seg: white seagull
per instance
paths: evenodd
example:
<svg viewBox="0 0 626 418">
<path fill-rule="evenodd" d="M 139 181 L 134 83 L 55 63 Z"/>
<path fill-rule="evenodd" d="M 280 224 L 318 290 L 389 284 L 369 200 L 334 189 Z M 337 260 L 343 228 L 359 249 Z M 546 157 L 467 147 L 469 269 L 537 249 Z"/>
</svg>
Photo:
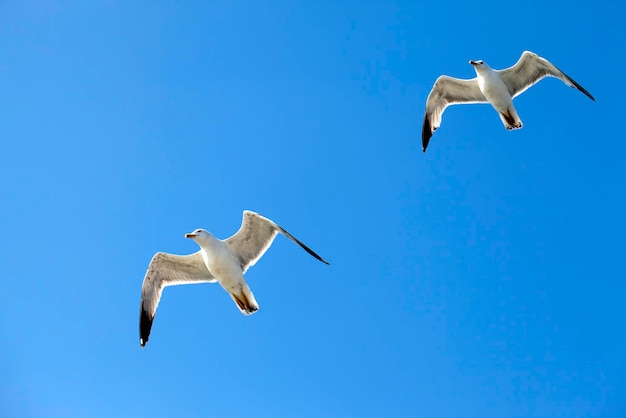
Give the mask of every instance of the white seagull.
<svg viewBox="0 0 626 418">
<path fill-rule="evenodd" d="M 561 80 L 567 85 L 577 89 L 595 101 L 592 95 L 575 81 L 545 59 L 529 51 L 525 51 L 516 64 L 509 68 L 502 70 L 494 70 L 481 60 L 468 62 L 475 68 L 477 77 L 469 80 L 455 78 L 443 75 L 437 79 L 428 97 L 422 131 L 422 138 L 423 152 L 425 152 L 434 131 L 440 126 L 442 114 L 447 106 L 456 104 L 489 102 L 499 114 L 503 123 L 507 130 L 521 129 L 522 123 L 511 100 L 545 77 L 552 76 Z"/>
<path fill-rule="evenodd" d="M 228 292 L 243 314 L 248 315 L 258 310 L 258 305 L 244 278 L 244 273 L 259 260 L 271 245 L 276 235 L 280 232 L 299 245 L 310 254 L 326 264 L 330 264 L 281 227 L 269 219 L 246 209 L 243 213 L 242 225 L 236 234 L 225 240 L 218 239 L 206 230 L 198 229 L 184 236 L 193 239 L 201 248 L 198 252 L 188 255 L 177 255 L 159 252 L 154 255 L 147 270 L 142 286 L 142 297 L 140 309 L 140 344 L 143 348 L 148 341 L 156 311 L 164 286 L 210 282 L 217 282 Z"/>
</svg>

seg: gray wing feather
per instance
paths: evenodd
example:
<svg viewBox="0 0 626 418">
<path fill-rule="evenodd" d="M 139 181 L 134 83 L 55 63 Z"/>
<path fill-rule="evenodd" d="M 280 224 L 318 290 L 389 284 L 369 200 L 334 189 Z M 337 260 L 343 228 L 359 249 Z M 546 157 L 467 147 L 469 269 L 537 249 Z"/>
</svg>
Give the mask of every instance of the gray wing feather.
<svg viewBox="0 0 626 418">
<path fill-rule="evenodd" d="M 579 84 L 547 60 L 529 51 L 525 51 L 515 65 L 506 69 L 497 71 L 506 85 L 512 97 L 518 96 L 540 80 L 548 76 L 555 77 L 559 79 L 572 88 L 576 88 L 586 95 L 591 99 L 595 101 L 594 97 L 585 89 Z"/>
<path fill-rule="evenodd" d="M 436 81 L 427 99 L 424 119 L 422 131 L 422 137 L 423 151 L 425 152 L 431 137 L 435 130 L 439 128 L 444 110 L 450 105 L 468 103 L 483 103 L 488 101 L 480 90 L 478 85 L 477 78 L 468 80 L 455 78 L 442 75 Z"/>
<path fill-rule="evenodd" d="M 279 232 L 283 234 L 296 243 L 319 260 L 327 264 L 329 264 L 309 248 L 271 220 L 251 211 L 246 210 L 243 214 L 243 219 L 240 229 L 232 236 L 224 241 L 229 247 L 239 258 L 241 262 L 241 266 L 244 273 L 260 259 L 271 245 Z"/>
</svg>

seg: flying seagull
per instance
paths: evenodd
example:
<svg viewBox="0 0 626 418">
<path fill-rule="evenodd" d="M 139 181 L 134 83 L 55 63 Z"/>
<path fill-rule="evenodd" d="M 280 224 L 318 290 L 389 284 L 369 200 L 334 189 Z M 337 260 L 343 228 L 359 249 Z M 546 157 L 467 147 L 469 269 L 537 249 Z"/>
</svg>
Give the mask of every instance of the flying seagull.
<svg viewBox="0 0 626 418">
<path fill-rule="evenodd" d="M 244 273 L 259 260 L 271 245 L 276 235 L 280 232 L 299 245 L 310 254 L 325 264 L 330 264 L 304 244 L 271 220 L 249 210 L 243 212 L 241 228 L 228 239 L 220 240 L 204 229 L 198 229 L 184 236 L 193 239 L 201 248 L 198 252 L 188 255 L 177 255 L 159 252 L 153 256 L 143 281 L 140 311 L 140 344 L 143 348 L 148 341 L 152 325 L 163 289 L 167 286 L 209 282 L 218 282 L 230 295 L 243 314 L 248 315 L 258 310 L 258 305 L 244 278 Z"/>
<path fill-rule="evenodd" d="M 455 78 L 443 75 L 437 79 L 428 97 L 422 131 L 422 138 L 423 152 L 425 152 L 433 133 L 440 126 L 442 114 L 447 106 L 456 104 L 471 103 L 483 103 L 488 102 L 495 108 L 507 130 L 521 129 L 522 123 L 513 105 L 512 100 L 544 77 L 551 76 L 558 78 L 571 88 L 576 88 L 595 101 L 592 95 L 575 81 L 545 59 L 529 51 L 525 51 L 516 64 L 509 68 L 502 70 L 494 70 L 481 60 L 468 62 L 475 68 L 477 77 L 469 80 Z"/>
</svg>

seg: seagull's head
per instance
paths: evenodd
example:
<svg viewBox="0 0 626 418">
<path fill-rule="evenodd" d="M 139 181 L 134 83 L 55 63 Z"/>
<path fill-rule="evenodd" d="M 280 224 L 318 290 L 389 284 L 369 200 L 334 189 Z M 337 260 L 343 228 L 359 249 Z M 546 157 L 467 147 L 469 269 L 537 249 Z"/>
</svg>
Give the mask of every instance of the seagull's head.
<svg viewBox="0 0 626 418">
<path fill-rule="evenodd" d="M 213 237 L 211 233 L 203 229 L 197 229 L 193 231 L 193 232 L 185 234 L 185 238 L 190 238 L 197 242 L 199 244 L 204 242 L 208 242 Z"/>
<path fill-rule="evenodd" d="M 490 68 L 483 60 L 479 60 L 475 61 L 474 60 L 470 60 L 469 63 L 470 64 L 474 67 L 475 71 L 478 73 L 485 70 L 490 69 Z"/>
</svg>

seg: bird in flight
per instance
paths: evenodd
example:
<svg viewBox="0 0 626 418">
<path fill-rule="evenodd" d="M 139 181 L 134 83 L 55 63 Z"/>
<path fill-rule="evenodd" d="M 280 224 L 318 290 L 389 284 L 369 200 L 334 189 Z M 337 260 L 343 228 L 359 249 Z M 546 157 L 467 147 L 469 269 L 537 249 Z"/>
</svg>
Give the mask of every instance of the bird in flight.
<svg viewBox="0 0 626 418">
<path fill-rule="evenodd" d="M 519 95 L 543 78 L 549 76 L 555 77 L 563 81 L 567 85 L 577 89 L 595 101 L 594 97 L 578 83 L 545 59 L 529 51 L 525 51 L 514 66 L 501 70 L 494 70 L 481 60 L 468 62 L 475 68 L 477 77 L 472 79 L 460 79 L 442 75 L 436 81 L 427 99 L 422 132 L 422 146 L 425 153 L 433 133 L 440 126 L 442 115 L 447 106 L 468 103 L 490 103 L 498 113 L 507 130 L 521 129 L 522 123 L 511 100 Z"/>
<path fill-rule="evenodd" d="M 284 229 L 269 219 L 247 209 L 243 214 L 242 226 L 235 234 L 224 240 L 220 240 L 204 229 L 198 229 L 184 236 L 193 239 L 200 247 L 199 251 L 189 255 L 177 255 L 159 252 L 154 255 L 149 265 L 142 284 L 142 296 L 140 306 L 140 344 L 143 348 L 148 341 L 152 325 L 163 289 L 167 286 L 210 282 L 217 282 L 227 291 L 243 314 L 248 315 L 258 311 L 258 305 L 244 278 L 244 273 L 259 260 L 271 245 L 277 234 L 281 233 L 299 245 L 311 255 L 326 264 L 330 264 Z"/>
</svg>

